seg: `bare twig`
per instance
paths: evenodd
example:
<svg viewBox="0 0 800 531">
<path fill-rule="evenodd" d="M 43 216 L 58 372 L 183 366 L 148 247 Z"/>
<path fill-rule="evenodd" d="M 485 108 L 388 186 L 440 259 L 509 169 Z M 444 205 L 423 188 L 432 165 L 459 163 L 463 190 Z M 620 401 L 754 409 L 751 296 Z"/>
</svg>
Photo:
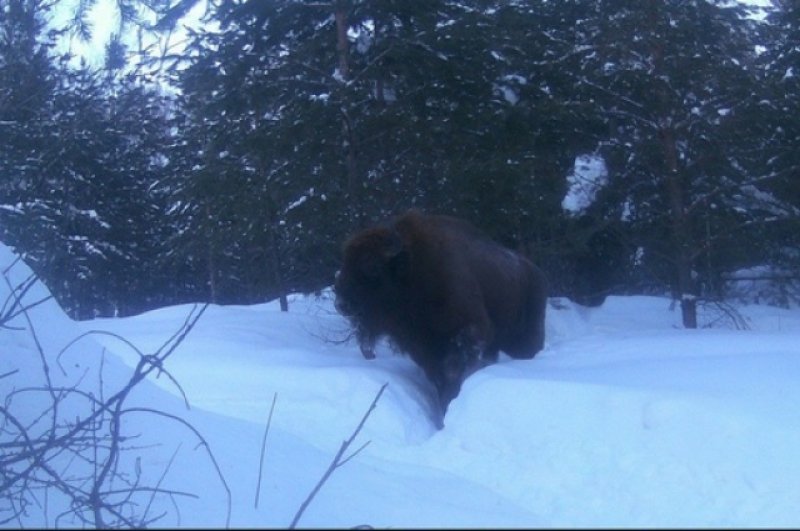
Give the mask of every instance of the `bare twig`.
<svg viewBox="0 0 800 531">
<path fill-rule="evenodd" d="M 179 443 L 169 460 L 161 476 L 156 484 L 155 488 L 152 489 L 152 494 L 143 514 L 142 519 L 146 520 L 148 512 L 149 512 L 155 499 L 157 493 L 162 492 L 160 488 L 161 484 L 169 471 L 182 445 Z M 170 494 L 176 494 L 173 490 Z"/>
<path fill-rule="evenodd" d="M 153 356 L 162 360 L 168 357 L 181 343 L 198 322 L 200 318 L 210 305 L 207 303 L 200 307 L 199 312 L 196 304 L 187 316 L 181 328 L 160 347 Z"/>
<path fill-rule="evenodd" d="M 168 413 L 148 408 L 128 408 L 120 413 L 144 412 L 168 418 L 186 427 L 196 436 L 199 441 L 198 446 L 202 446 L 205 450 L 211 461 L 226 492 L 227 500 L 226 529 L 230 527 L 230 522 L 232 510 L 232 494 L 214 454 L 210 446 L 206 440 L 195 427 L 184 419 Z"/>
<path fill-rule="evenodd" d="M 346 458 L 342 458 L 360 432 L 368 418 L 375 408 L 379 399 L 388 385 L 386 382 L 382 386 L 351 436 L 346 440 L 342 444 L 331 463 L 317 484 L 300 507 L 288 528 L 294 530 L 302 515 L 326 482 L 336 469 L 342 466 L 365 448 L 369 442 L 366 443 Z"/>
<path fill-rule="evenodd" d="M 731 305 L 723 301 L 701 301 L 701 305 L 708 313 L 714 310 L 718 311 L 716 317 L 702 327 L 707 328 L 713 328 L 723 321 L 729 321 L 736 330 L 749 330 L 750 328 L 747 318 L 741 314 L 738 310 Z"/>
<path fill-rule="evenodd" d="M 188 406 L 185 394 L 174 377 L 164 369 L 164 362 L 185 339 L 207 307 L 194 307 L 179 330 L 152 354 L 147 354 L 121 336 L 97 331 L 85 333 L 71 341 L 56 355 L 55 360 L 63 375 L 68 376 L 60 360 L 61 356 L 85 337 L 94 334 L 111 335 L 131 349 L 140 357 L 128 381 L 119 389 L 107 396 L 104 383 L 105 348 L 100 362 L 99 393 L 85 390 L 87 369 L 69 386 L 56 386 L 51 376 L 52 357 L 45 351 L 29 311 L 50 297 L 30 303 L 23 300 L 37 281 L 32 275 L 15 287 L 8 277 L 10 266 L 1 271 L 10 294 L 0 309 L 0 327 L 11 330 L 28 330 L 39 358 L 43 384 L 11 389 L 2 399 L 0 406 L 0 489 L 0 523 L 16 522 L 21 528 L 26 525 L 24 518 L 33 509 L 49 521 L 50 492 L 55 489 L 66 496 L 69 505 L 55 516 L 55 525 L 87 525 L 99 527 L 146 527 L 163 518 L 167 512 L 150 515 L 156 496 L 168 497 L 180 517 L 175 499 L 181 496 L 198 497 L 191 493 L 165 489 L 161 485 L 175 457 L 174 453 L 155 486 L 146 485 L 138 456 L 131 473 L 123 467 L 122 455 L 133 448 L 127 443 L 137 437 L 125 433 L 123 421 L 126 414 L 136 412 L 165 417 L 188 428 L 205 448 L 228 495 L 228 508 L 226 524 L 230 524 L 231 502 L 230 491 L 208 443 L 192 425 L 183 419 L 154 409 L 125 407 L 125 401 L 135 387 L 154 371 L 165 374 L 178 388 Z M 20 415 L 14 407 L 19 400 L 24 400 L 25 415 Z M 21 316 L 26 326 L 12 328 L 11 321 Z M 20 371 L 15 368 L 0 375 L 0 379 L 10 378 Z M 29 409 L 31 400 L 40 405 L 41 409 Z M 144 514 L 136 514 L 143 506 Z M 35 401 L 44 396 L 44 403 Z"/>
<path fill-rule="evenodd" d="M 179 382 L 163 367 L 163 360 L 173 351 L 171 350 L 160 358 L 156 358 L 155 355 L 147 355 L 130 341 L 116 333 L 99 330 L 90 330 L 80 335 L 72 340 L 65 346 L 64 346 L 56 357 L 56 359 L 63 373 L 64 371 L 60 359 L 64 353 L 78 342 L 86 337 L 95 335 L 108 336 L 116 339 L 132 349 L 141 359 L 147 359 L 157 366 L 159 374 L 165 374 L 170 381 L 174 384 L 183 399 L 187 409 L 191 409 L 189 403 L 188 398 Z M 198 320 L 202 313 L 196 317 Z M 175 336 L 174 336 L 167 341 L 171 341 Z M 191 326 L 195 325 L 193 321 Z"/>
<path fill-rule="evenodd" d="M 0 327 L 21 313 L 21 302 L 27 293 L 36 284 L 36 277 L 32 274 L 27 278 L 15 287 L 11 286 L 10 281 L 4 272 L 5 280 L 10 289 L 9 295 L 0 310 Z M 33 303 L 28 304 L 26 308 L 30 309 L 52 298 L 52 294 Z"/>
<path fill-rule="evenodd" d="M 273 397 L 273 398 L 262 442 L 260 457 L 256 491 L 255 498 L 255 508 L 258 509 L 262 477 L 267 438 L 270 428 L 276 402 L 277 396 L 276 392 Z"/>
<path fill-rule="evenodd" d="M 0 379 L 14 375 L 14 374 L 19 372 L 19 369 L 14 369 L 12 370 L 2 374 L 0 374 Z"/>
</svg>

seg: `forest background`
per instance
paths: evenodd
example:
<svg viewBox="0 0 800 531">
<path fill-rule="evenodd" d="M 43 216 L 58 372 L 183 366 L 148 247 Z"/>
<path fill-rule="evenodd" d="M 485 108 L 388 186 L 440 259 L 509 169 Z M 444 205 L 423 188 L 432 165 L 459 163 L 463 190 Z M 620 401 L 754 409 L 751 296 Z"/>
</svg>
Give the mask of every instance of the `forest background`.
<svg viewBox="0 0 800 531">
<path fill-rule="evenodd" d="M 93 0 L 1 0 L 0 6 L 0 239 L 21 254 L 73 319 L 135 314 L 152 308 L 192 301 L 247 304 L 280 298 L 286 309 L 288 292 L 316 292 L 332 284 L 346 236 L 412 206 L 467 218 L 502 243 L 529 256 L 549 274 L 552 294 L 594 306 L 610 294 L 669 294 L 681 303 L 683 325 L 697 327 L 697 305 L 735 297 L 737 282 L 759 280 L 763 301 L 785 306 L 800 302 L 800 89 L 800 4 L 776 0 L 768 8 L 711 0 L 474 0 L 390 0 L 272 1 L 114 0 L 115 27 L 100 67 L 79 59 L 65 43 L 91 39 Z M 186 14 L 200 6 L 203 24 L 180 31 Z M 577 194 L 585 200 L 576 206 L 564 200 Z"/>
</svg>

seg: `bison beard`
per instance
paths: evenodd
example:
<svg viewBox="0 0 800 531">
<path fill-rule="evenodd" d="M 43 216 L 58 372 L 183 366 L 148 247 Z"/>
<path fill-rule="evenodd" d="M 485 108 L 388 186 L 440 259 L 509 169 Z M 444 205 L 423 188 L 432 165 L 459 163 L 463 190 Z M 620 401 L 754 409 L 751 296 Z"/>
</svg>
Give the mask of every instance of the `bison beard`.
<svg viewBox="0 0 800 531">
<path fill-rule="evenodd" d="M 463 381 L 476 370 L 497 360 L 500 349 L 515 358 L 532 358 L 543 346 L 546 297 L 546 285 L 543 273 L 526 258 L 493 242 L 465 221 L 446 216 L 424 214 L 412 209 L 385 225 L 367 229 L 348 239 L 343 250 L 343 263 L 335 282 L 336 308 L 353 324 L 364 358 L 373 359 L 375 341 L 385 334 L 420 366 L 438 391 L 440 411 L 436 421 L 441 429 L 447 406 L 459 393 Z"/>
</svg>

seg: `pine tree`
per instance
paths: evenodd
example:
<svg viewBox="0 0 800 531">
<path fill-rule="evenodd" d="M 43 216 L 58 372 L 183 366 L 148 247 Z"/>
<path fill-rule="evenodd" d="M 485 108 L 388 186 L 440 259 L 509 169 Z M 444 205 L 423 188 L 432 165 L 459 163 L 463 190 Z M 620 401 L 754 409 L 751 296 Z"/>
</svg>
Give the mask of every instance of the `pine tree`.
<svg viewBox="0 0 800 531">
<path fill-rule="evenodd" d="M 596 100 L 608 131 L 607 139 L 600 147 L 620 202 L 609 207 L 630 224 L 636 247 L 642 248 L 649 266 L 669 279 L 675 297 L 680 300 L 685 327 L 697 327 L 697 300 L 713 284 L 716 268 L 705 268 L 725 242 L 741 235 L 737 227 L 746 226 L 765 212 L 759 209 L 759 189 L 750 172 L 752 151 L 745 150 L 752 114 L 759 101 L 755 68 L 754 29 L 739 5 L 703 0 L 680 2 L 611 0 L 594 3 L 594 9 L 581 20 L 579 32 L 585 36 L 585 58 L 576 76 L 576 89 Z"/>
<path fill-rule="evenodd" d="M 797 287 L 800 283 L 800 255 L 796 251 L 800 244 L 800 158 L 796 150 L 800 139 L 800 124 L 796 118 L 800 109 L 800 32 L 800 6 L 796 2 L 782 1 L 776 3 L 767 20 L 764 31 L 766 52 L 761 56 L 768 92 L 760 107 L 761 115 L 763 145 L 758 146 L 765 152 L 767 159 L 765 173 L 769 192 L 774 194 L 776 206 L 774 214 L 775 222 L 758 236 L 768 247 L 770 262 L 773 266 L 772 277 L 767 279 L 778 286 L 779 291 L 784 294 L 780 303 L 800 302 L 800 294 Z"/>
<path fill-rule="evenodd" d="M 42 3 L 15 0 L 4 4 L 0 12 L 0 177 L 0 235 L 5 242 L 16 244 L 14 235 L 23 233 L 26 209 L 33 203 L 35 189 L 40 187 L 41 177 L 37 170 L 40 162 L 38 153 L 44 142 L 45 130 L 38 125 L 47 115 L 55 84 L 52 65 L 48 53 L 53 44 L 52 39 L 41 40 L 46 9 Z"/>
<path fill-rule="evenodd" d="M 198 174 L 185 173 L 185 191 L 197 190 L 195 208 L 219 217 L 229 207 L 248 232 L 225 235 L 227 225 L 209 221 L 184 234 L 215 230 L 206 242 L 221 242 L 206 260 L 219 275 L 223 256 L 249 256 L 266 246 L 267 266 L 245 274 L 252 279 L 280 266 L 290 285 L 300 276 L 312 285 L 330 282 L 338 255 L 337 249 L 347 232 L 413 205 L 468 217 L 507 243 L 536 252 L 558 227 L 565 175 L 579 149 L 591 149 L 590 135 L 579 131 L 587 123 L 587 107 L 568 95 L 563 80 L 546 80 L 577 59 L 544 23 L 558 22 L 557 32 L 569 33 L 569 20 L 558 16 L 553 5 L 520 3 L 374 0 L 359 2 L 308 3 L 290 2 L 223 4 L 218 11 L 219 32 L 202 34 L 195 43 L 196 58 L 179 80 L 203 161 L 188 163 Z M 219 183 L 213 193 L 200 192 L 208 180 Z M 224 152 L 233 165 L 216 169 Z M 194 223 L 206 218 L 192 213 Z"/>
<path fill-rule="evenodd" d="M 139 310 L 159 289 L 148 283 L 154 276 L 146 274 L 156 246 L 156 215 L 162 208 L 150 189 L 164 158 L 162 140 L 167 132 L 159 96 L 133 79 L 96 71 L 84 66 L 70 68 L 67 58 L 51 57 L 52 35 L 44 35 L 44 18 L 50 3 L 12 2 L 2 13 L 0 93 L 4 95 L 0 120 L 5 132 L 1 145 L 4 179 L 0 191 L 2 238 L 21 252 L 64 307 L 74 318 Z"/>
</svg>

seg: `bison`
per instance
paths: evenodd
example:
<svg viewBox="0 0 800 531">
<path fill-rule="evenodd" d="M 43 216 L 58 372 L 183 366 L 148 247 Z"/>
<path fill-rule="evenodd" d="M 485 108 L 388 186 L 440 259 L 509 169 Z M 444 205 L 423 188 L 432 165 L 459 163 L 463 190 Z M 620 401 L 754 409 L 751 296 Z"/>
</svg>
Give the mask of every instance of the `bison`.
<svg viewBox="0 0 800 531">
<path fill-rule="evenodd" d="M 436 421 L 441 429 L 448 404 L 459 394 L 463 380 L 476 370 L 497 360 L 499 351 L 520 359 L 532 358 L 543 346 L 547 289 L 544 275 L 531 261 L 491 240 L 467 222 L 453 217 L 427 214 L 413 209 L 385 224 L 363 230 L 350 238 L 343 247 L 343 262 L 334 285 L 336 309 L 351 322 L 365 359 L 374 358 L 374 345 L 379 337 L 386 336 L 420 366 L 437 390 L 441 416 Z"/>
</svg>

